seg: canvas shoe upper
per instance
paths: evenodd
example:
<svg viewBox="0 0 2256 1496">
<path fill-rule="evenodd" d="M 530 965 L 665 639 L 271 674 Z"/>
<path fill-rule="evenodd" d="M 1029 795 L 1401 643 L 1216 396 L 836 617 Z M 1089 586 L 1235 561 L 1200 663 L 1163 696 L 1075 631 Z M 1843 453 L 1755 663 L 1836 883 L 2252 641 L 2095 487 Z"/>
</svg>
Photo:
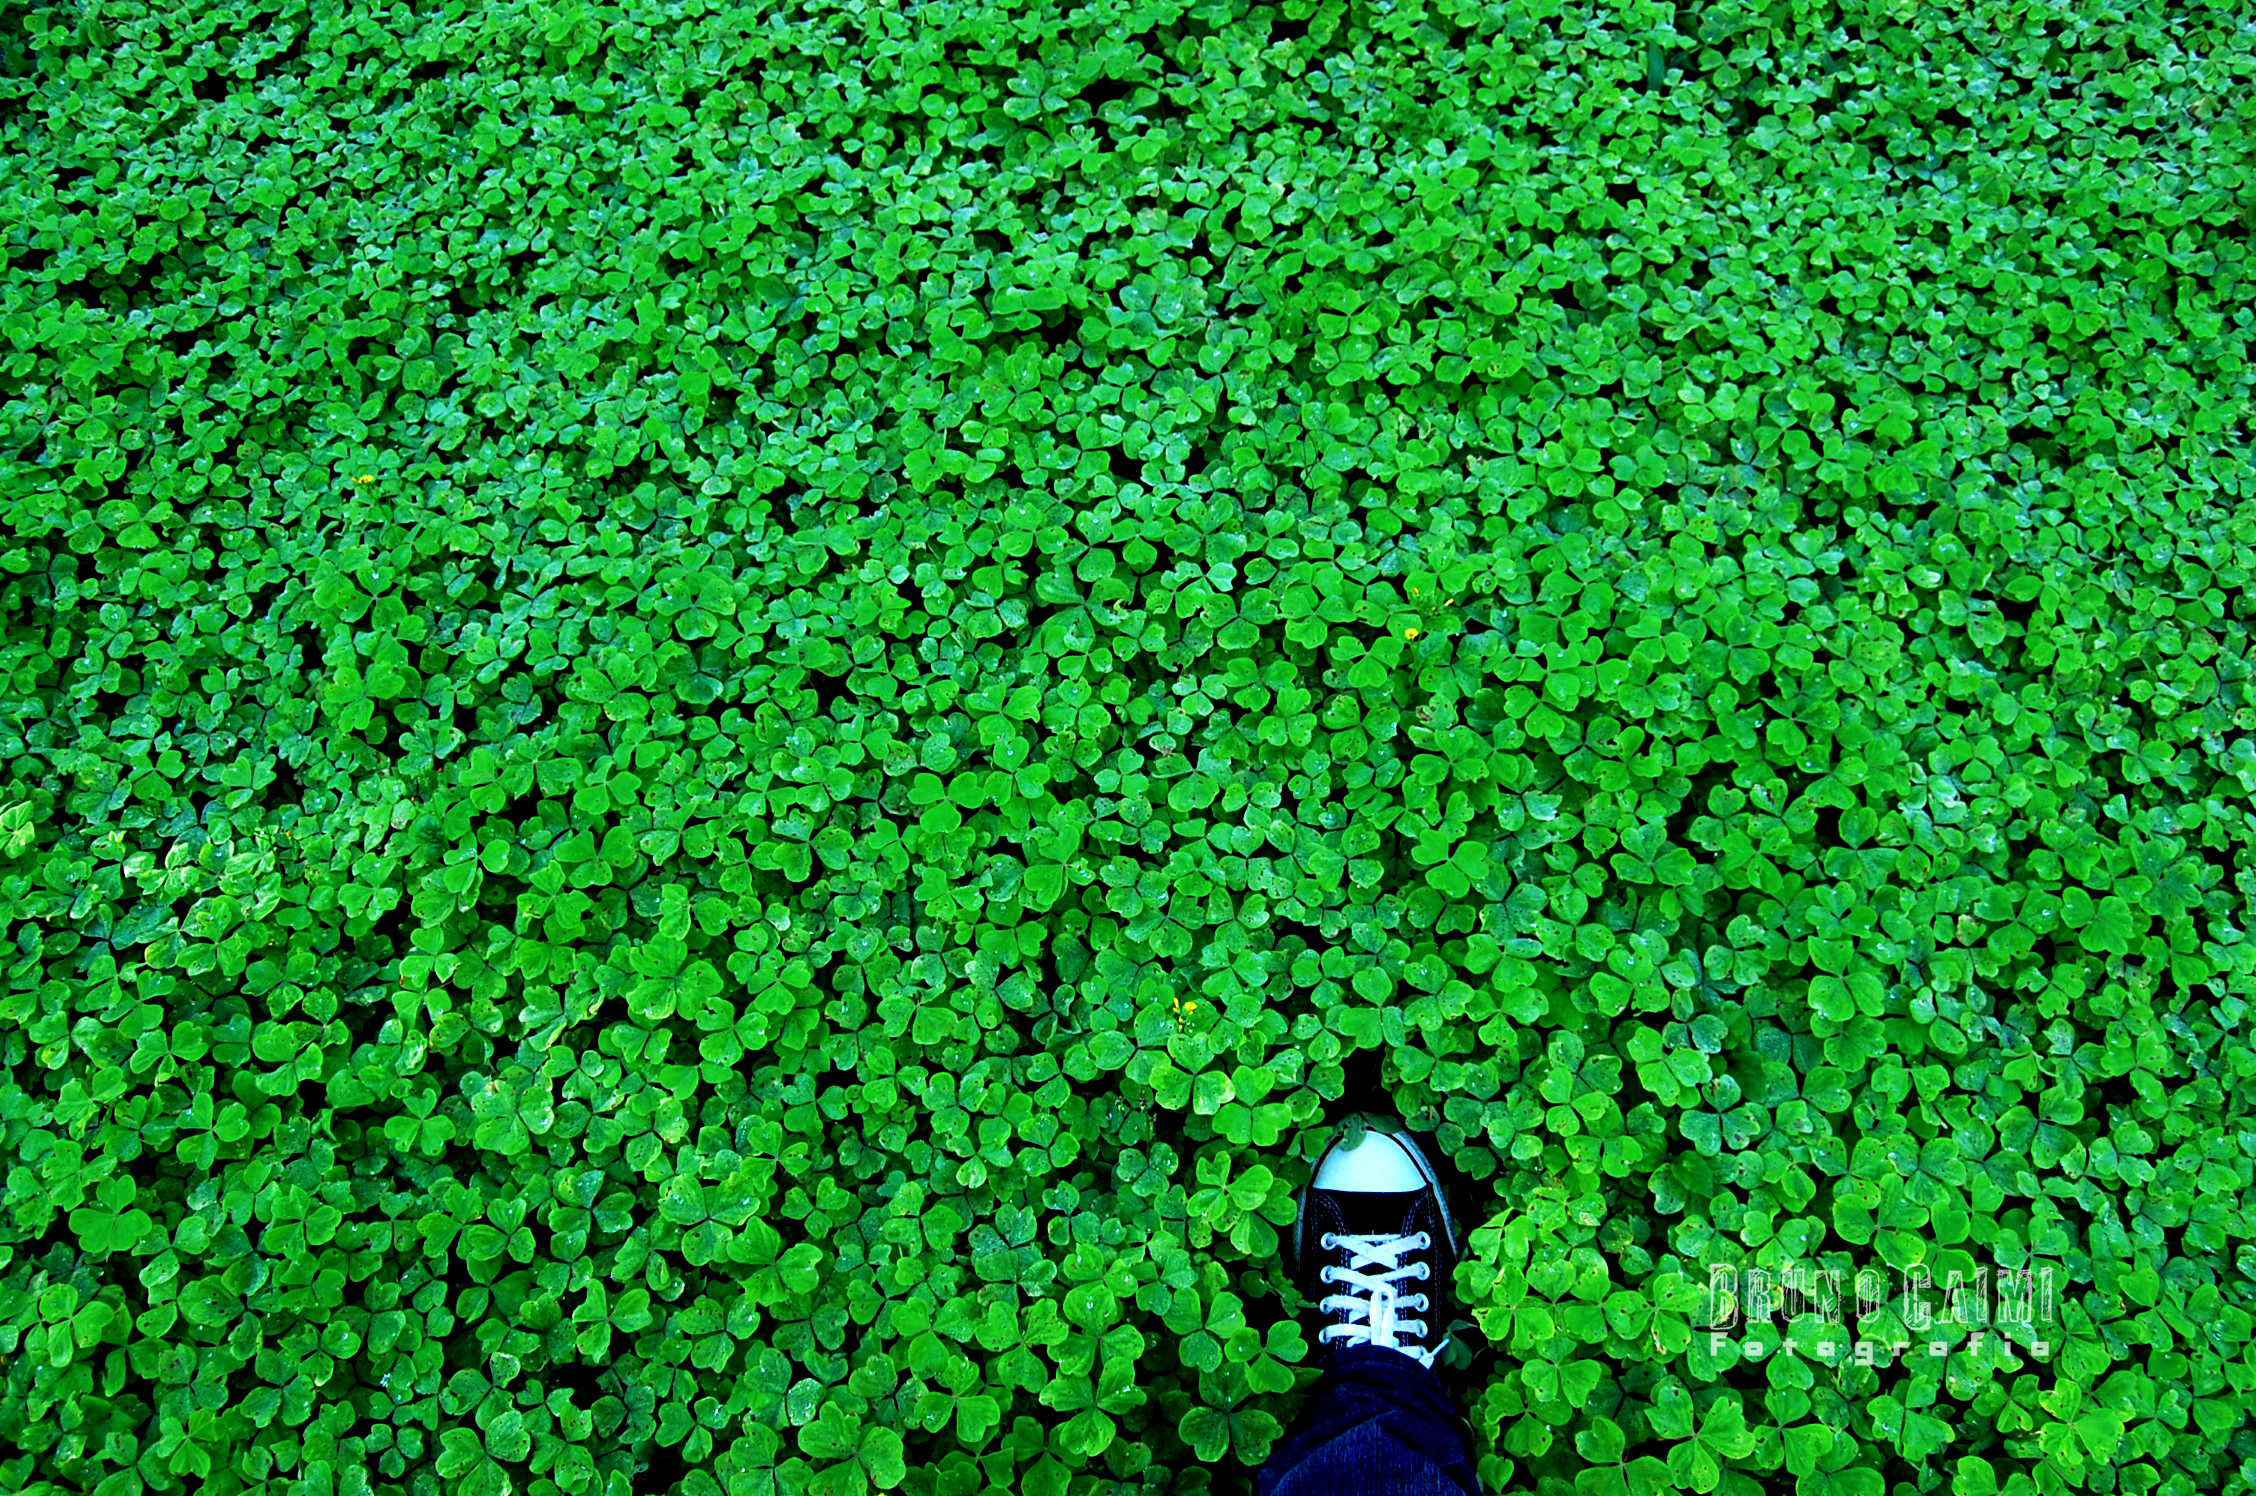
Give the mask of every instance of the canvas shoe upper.
<svg viewBox="0 0 2256 1496">
<path fill-rule="evenodd" d="M 1430 1367 L 1444 1345 L 1453 1310 L 1450 1287 L 1460 1247 L 1438 1175 L 1410 1136 L 1396 1124 L 1372 1125 L 1352 1150 L 1340 1139 L 1327 1151 L 1301 1201 L 1294 1237 L 1295 1278 L 1305 1295 L 1315 1302 L 1316 1339 L 1324 1346 L 1369 1344 L 1394 1349 Z"/>
</svg>

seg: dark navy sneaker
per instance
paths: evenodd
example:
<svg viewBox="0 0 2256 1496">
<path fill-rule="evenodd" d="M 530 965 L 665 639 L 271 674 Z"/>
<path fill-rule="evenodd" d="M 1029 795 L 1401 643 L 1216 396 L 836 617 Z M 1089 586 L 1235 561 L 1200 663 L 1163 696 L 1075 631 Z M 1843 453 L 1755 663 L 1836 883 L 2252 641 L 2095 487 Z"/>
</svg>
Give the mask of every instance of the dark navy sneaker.
<svg viewBox="0 0 2256 1496">
<path fill-rule="evenodd" d="M 1320 1346 L 1373 1345 L 1394 1349 L 1430 1368 L 1443 1347 L 1454 1312 L 1450 1289 L 1460 1246 L 1437 1173 L 1399 1122 L 1372 1122 L 1351 1150 L 1344 1135 L 1327 1150 L 1301 1200 L 1293 1241 L 1295 1282 L 1316 1307 L 1316 1338 Z"/>
</svg>

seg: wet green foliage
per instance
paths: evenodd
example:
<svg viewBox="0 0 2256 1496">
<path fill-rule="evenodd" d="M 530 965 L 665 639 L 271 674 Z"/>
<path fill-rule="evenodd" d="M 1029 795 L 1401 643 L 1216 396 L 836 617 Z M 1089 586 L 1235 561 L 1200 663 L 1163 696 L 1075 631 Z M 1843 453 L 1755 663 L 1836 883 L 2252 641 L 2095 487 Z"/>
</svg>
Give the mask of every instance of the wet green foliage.
<svg viewBox="0 0 2256 1496">
<path fill-rule="evenodd" d="M 1313 1373 L 1276 1260 L 1295 1190 L 1360 1065 L 1461 1170 L 1477 1232 L 1456 1361 L 1490 1478 L 1547 1496 L 2246 1491 L 2250 1460 L 2256 715 L 2251 678 L 2251 32 L 2237 5 L 1322 3 L 436 4 L 0 4 L 0 911 L 0 1486 L 21 1492 L 1080 1494 L 1243 1486 Z M 1709 1266 L 2053 1268 L 2050 1334 L 1947 1332 L 1946 1356 L 1791 1357 L 1694 1333 Z M 1854 1328 L 1893 1343 L 1917 1309 L 1895 1302 Z"/>
</svg>

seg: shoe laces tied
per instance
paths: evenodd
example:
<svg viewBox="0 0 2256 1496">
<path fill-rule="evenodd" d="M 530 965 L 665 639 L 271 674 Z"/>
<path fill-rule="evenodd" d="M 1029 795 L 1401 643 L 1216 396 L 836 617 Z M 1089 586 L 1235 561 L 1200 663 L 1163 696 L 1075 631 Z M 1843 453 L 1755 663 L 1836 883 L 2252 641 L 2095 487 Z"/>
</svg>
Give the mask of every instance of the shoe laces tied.
<svg viewBox="0 0 2256 1496">
<path fill-rule="evenodd" d="M 1325 1268 L 1325 1281 L 1348 1286 L 1350 1291 L 1328 1295 L 1319 1306 L 1324 1312 L 1347 1314 L 1346 1321 L 1327 1326 L 1319 1333 L 1319 1341 L 1374 1345 L 1397 1350 L 1430 1369 L 1438 1349 L 1403 1344 L 1404 1337 L 1423 1340 L 1429 1330 L 1425 1320 L 1400 1317 L 1404 1299 L 1397 1285 L 1402 1281 L 1430 1277 L 1430 1264 L 1402 1261 L 1405 1254 L 1430 1248 L 1432 1238 L 1421 1232 L 1380 1236 L 1348 1236 L 1326 1233 L 1321 1243 L 1326 1250 L 1345 1249 L 1351 1261 L 1345 1269 L 1336 1265 Z M 1425 1296 L 1419 1294 L 1409 1301 L 1422 1311 L 1429 1305 Z"/>
</svg>

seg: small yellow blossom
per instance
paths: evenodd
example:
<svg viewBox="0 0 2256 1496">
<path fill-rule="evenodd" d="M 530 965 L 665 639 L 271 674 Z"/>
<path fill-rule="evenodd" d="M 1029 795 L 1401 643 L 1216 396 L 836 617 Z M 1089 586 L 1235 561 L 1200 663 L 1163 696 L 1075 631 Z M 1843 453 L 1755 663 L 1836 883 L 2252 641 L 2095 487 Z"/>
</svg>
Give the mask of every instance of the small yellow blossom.
<svg viewBox="0 0 2256 1496">
<path fill-rule="evenodd" d="M 1406 629 L 1405 637 L 1411 639 L 1418 637 L 1420 631 L 1414 628 Z"/>
</svg>

